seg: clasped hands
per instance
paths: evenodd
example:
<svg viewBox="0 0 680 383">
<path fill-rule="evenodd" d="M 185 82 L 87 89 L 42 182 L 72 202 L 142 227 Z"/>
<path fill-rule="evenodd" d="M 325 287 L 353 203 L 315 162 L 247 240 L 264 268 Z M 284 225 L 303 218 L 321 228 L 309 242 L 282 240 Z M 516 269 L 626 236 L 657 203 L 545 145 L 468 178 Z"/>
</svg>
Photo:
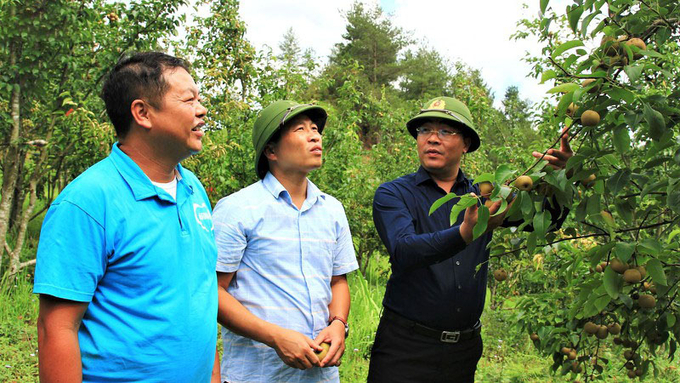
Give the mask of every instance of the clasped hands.
<svg viewBox="0 0 680 383">
<path fill-rule="evenodd" d="M 341 358 L 345 350 L 345 332 L 344 325 L 338 321 L 334 321 L 321 331 L 314 340 L 296 331 L 284 328 L 280 328 L 275 335 L 273 347 L 281 360 L 288 366 L 302 370 L 304 370 L 314 367 L 320 367 L 339 366 L 341 362 Z M 330 347 L 326 356 L 320 360 L 317 353 L 322 351 L 321 343 L 330 343 Z"/>
</svg>

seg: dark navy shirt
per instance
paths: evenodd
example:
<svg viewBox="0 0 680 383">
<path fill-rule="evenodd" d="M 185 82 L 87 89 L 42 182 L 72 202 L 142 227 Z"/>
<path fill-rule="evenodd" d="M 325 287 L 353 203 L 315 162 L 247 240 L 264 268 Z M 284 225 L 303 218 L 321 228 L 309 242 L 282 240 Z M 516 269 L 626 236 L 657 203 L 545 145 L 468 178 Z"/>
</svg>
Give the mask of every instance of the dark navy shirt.
<svg viewBox="0 0 680 383">
<path fill-rule="evenodd" d="M 429 210 L 433 202 L 447 194 L 421 166 L 418 171 L 383 184 L 376 191 L 373 204 L 373 217 L 376 228 L 390 256 L 392 271 L 383 301 L 383 306 L 402 316 L 427 326 L 442 330 L 462 330 L 474 326 L 482 315 L 485 299 L 489 251 L 486 247 L 492 236 L 491 232 L 486 233 L 467 246 L 460 234 L 459 228 L 464 218 L 464 211 L 460 213 L 455 224 L 450 226 L 450 211 L 460 198 L 452 199 L 430 215 Z M 479 195 L 479 189 L 460 169 L 451 192 L 460 195 L 473 192 Z M 546 200 L 545 207 L 550 213 L 556 228 L 560 227 L 569 210 L 560 210 L 559 206 L 552 207 Z M 502 226 L 517 226 L 520 222 L 506 222 Z M 531 230 L 530 226 L 524 230 Z"/>
<path fill-rule="evenodd" d="M 459 231 L 465 212 L 460 213 L 457 222 L 451 227 L 449 219 L 451 209 L 459 199 L 455 197 L 429 216 L 428 212 L 432 203 L 446 194 L 421 166 L 416 172 L 383 184 L 376 191 L 373 204 L 373 217 L 378 232 L 390 255 L 392 274 L 388 282 L 383 304 L 387 308 L 405 317 L 430 327 L 446 330 L 465 329 L 471 327 L 479 320 L 484 306 L 487 276 L 489 250 L 485 247 L 493 235 L 488 232 L 467 246 Z M 473 184 L 460 170 L 451 192 L 460 195 L 471 192 L 479 193 L 478 186 Z M 476 266 L 482 264 L 477 273 Z"/>
</svg>

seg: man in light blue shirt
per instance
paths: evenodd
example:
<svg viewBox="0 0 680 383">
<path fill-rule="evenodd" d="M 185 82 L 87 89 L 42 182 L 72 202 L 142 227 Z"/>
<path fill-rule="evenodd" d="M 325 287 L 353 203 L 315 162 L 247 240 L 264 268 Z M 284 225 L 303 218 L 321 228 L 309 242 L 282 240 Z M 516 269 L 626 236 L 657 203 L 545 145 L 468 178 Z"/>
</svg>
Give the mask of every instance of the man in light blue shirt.
<svg viewBox="0 0 680 383">
<path fill-rule="evenodd" d="M 215 233 L 218 250 L 219 320 L 223 327 L 224 354 L 221 367 L 222 379 L 228 383 L 249 382 L 323 382 L 339 380 L 337 368 L 345 348 L 350 300 L 346 274 L 358 268 L 347 220 L 341 203 L 331 196 L 320 191 L 306 176 L 322 164 L 321 134 L 326 120 L 326 111 L 316 105 L 302 105 L 289 101 L 277 101 L 264 109 L 256 121 L 253 133 L 257 173 L 261 180 L 223 199 L 216 205 L 214 213 Z M 330 344 L 327 355 L 318 357 L 322 343 Z"/>
<path fill-rule="evenodd" d="M 197 382 L 220 381 L 217 366 L 215 319 L 217 312 L 216 248 L 208 198 L 198 178 L 178 164 L 181 160 L 201 150 L 205 109 L 200 102 L 198 91 L 184 61 L 158 52 L 145 52 L 122 58 L 106 80 L 102 94 L 118 137 L 110 155 L 84 172 L 64 189 L 52 204 L 44 220 L 38 248 L 34 292 L 40 294 L 40 310 L 38 322 L 39 369 L 41 382 Z"/>
</svg>

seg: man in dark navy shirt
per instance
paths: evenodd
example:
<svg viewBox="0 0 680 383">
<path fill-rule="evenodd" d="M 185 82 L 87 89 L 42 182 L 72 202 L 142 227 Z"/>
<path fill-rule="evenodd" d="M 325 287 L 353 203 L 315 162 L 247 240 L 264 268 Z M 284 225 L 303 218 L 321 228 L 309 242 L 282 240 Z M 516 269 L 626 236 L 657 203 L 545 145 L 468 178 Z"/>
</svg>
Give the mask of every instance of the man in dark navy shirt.
<svg viewBox="0 0 680 383">
<path fill-rule="evenodd" d="M 460 195 L 471 193 L 480 195 L 479 186 L 465 176 L 460 167 L 462 156 L 479 148 L 480 140 L 467 107 L 455 98 L 439 97 L 428 102 L 418 115 L 407 123 L 408 132 L 417 140 L 417 149 L 421 165 L 418 171 L 381 185 L 376 191 L 373 207 L 374 221 L 379 234 L 389 253 L 392 271 L 383 302 L 384 310 L 372 350 L 368 382 L 473 382 L 477 363 L 482 354 L 481 324 L 479 320 L 484 306 L 488 268 L 487 263 L 489 252 L 486 246 L 491 239 L 493 230 L 503 223 L 504 213 L 490 217 L 486 234 L 473 241 L 472 230 L 477 220 L 477 205 L 461 213 L 456 224 L 451 227 L 449 214 L 457 199 L 448 202 L 429 216 L 429 210 L 433 202 L 450 192 Z M 544 158 L 554 168 L 563 168 L 572 153 L 565 133 L 559 150 L 550 149 Z M 489 207 L 492 215 L 500 208 L 500 201 Z M 553 211 L 554 222 L 560 214 Z M 543 153 L 533 152 L 538 159 Z"/>
</svg>

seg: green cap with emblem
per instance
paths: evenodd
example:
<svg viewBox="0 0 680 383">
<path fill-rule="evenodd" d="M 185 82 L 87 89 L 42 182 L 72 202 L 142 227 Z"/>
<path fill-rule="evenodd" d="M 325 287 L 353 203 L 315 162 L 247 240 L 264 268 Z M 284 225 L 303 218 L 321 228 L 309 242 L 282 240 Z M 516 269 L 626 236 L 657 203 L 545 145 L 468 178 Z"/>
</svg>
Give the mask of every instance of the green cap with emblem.
<svg viewBox="0 0 680 383">
<path fill-rule="evenodd" d="M 467 153 L 472 152 L 479 148 L 480 144 L 480 139 L 478 134 L 475 130 L 471 115 L 467 107 L 460 101 L 454 98 L 441 96 L 433 99 L 427 102 L 417 115 L 407 122 L 407 128 L 410 134 L 415 138 L 417 137 L 417 128 L 430 119 L 441 119 L 452 123 L 451 125 L 461 129 L 465 137 L 471 140 L 470 146 Z"/>
<path fill-rule="evenodd" d="M 266 158 L 263 154 L 265 147 L 275 133 L 284 126 L 286 122 L 301 114 L 307 115 L 317 126 L 320 134 L 325 126 L 327 117 L 327 113 L 322 107 L 312 104 L 301 104 L 288 100 L 280 100 L 272 103 L 261 111 L 254 125 L 252 138 L 254 147 L 256 151 L 255 160 L 255 167 L 257 174 L 260 179 L 264 178 L 269 168 L 268 162 Z"/>
</svg>

